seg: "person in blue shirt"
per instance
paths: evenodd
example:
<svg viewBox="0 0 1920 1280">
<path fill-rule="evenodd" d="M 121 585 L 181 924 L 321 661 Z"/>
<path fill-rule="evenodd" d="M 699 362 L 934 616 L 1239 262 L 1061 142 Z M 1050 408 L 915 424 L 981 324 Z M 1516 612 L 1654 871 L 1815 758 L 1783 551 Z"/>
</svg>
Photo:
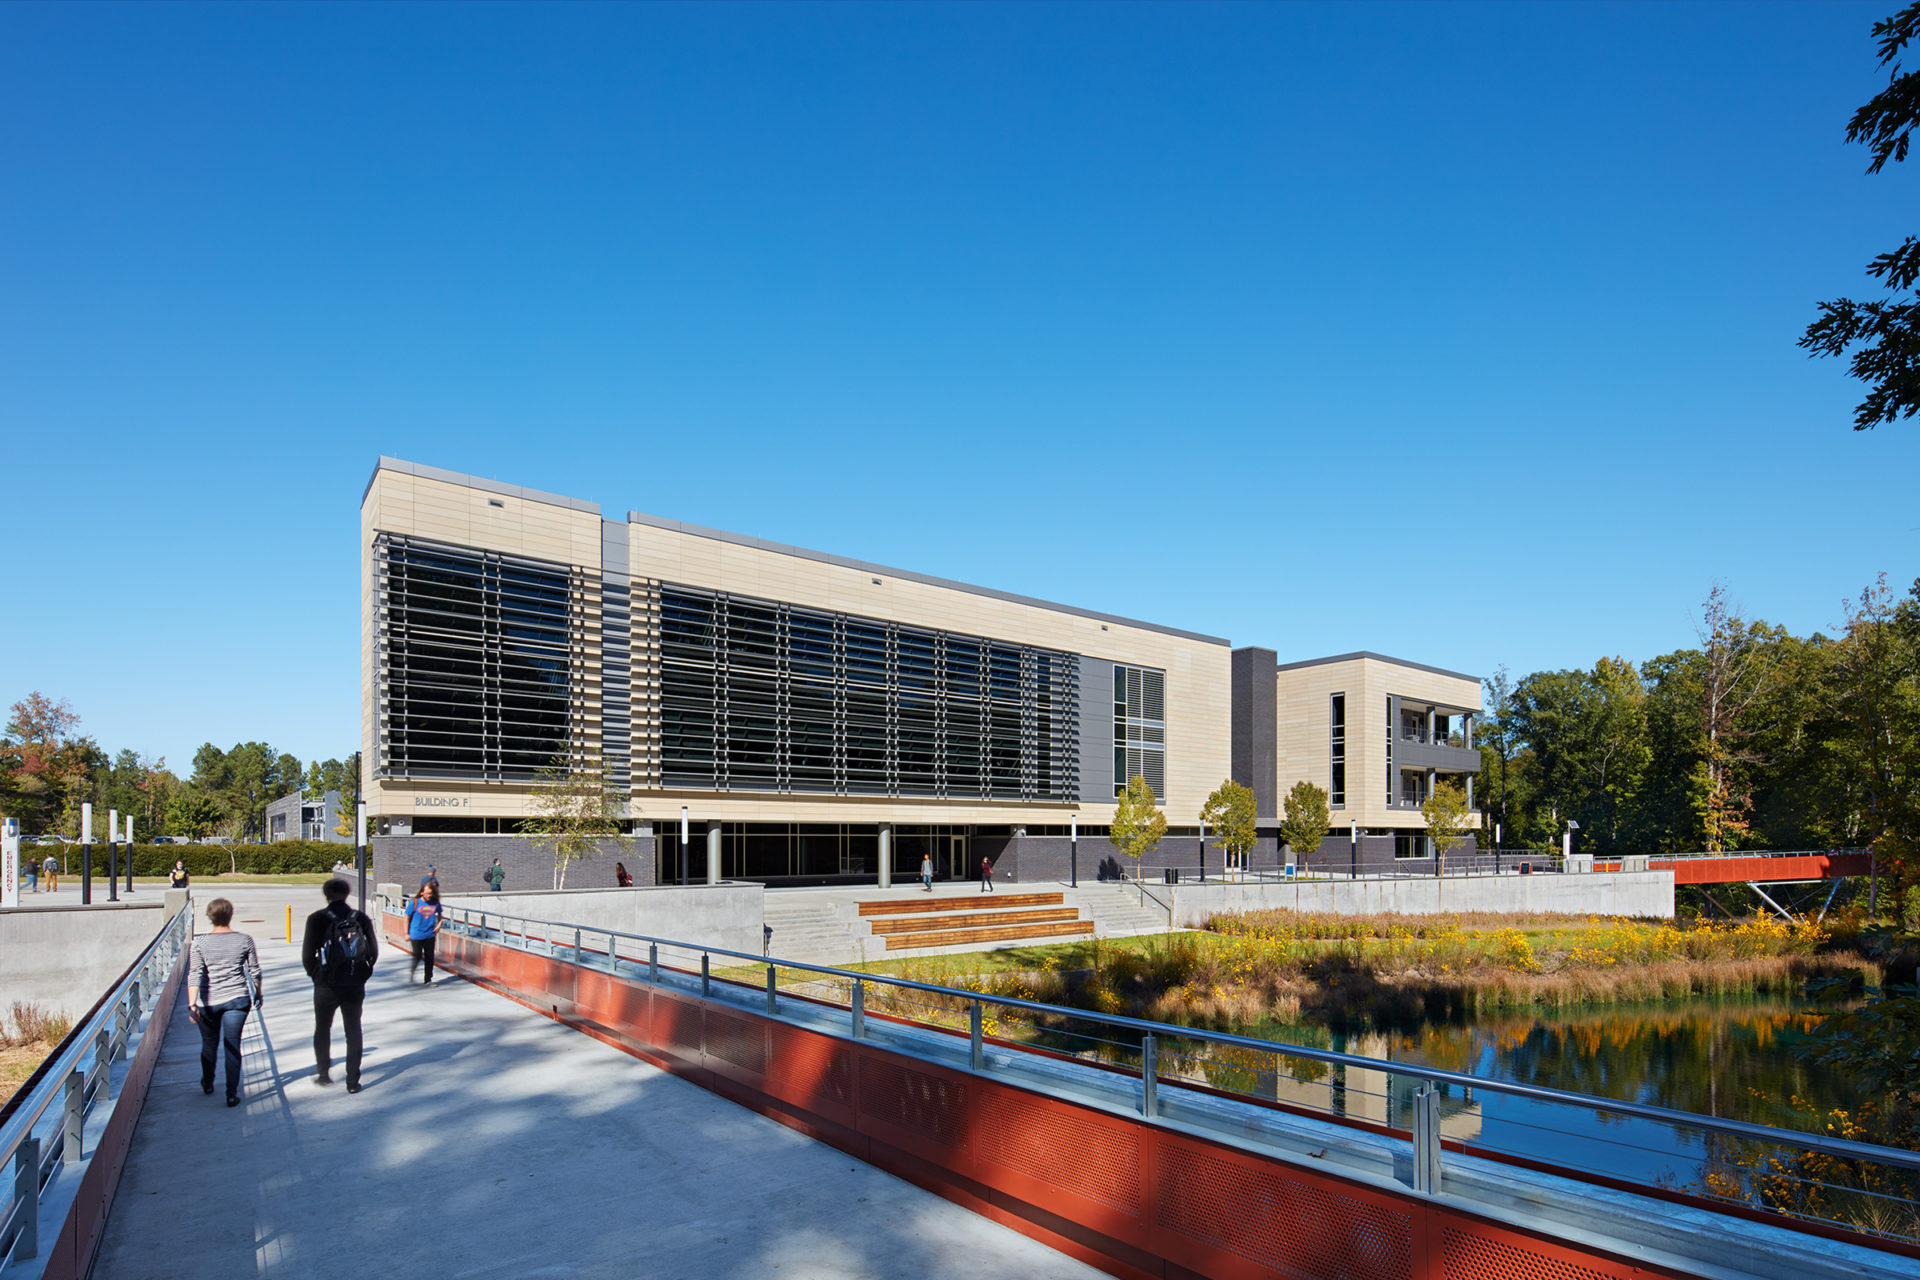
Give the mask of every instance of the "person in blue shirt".
<svg viewBox="0 0 1920 1280">
<path fill-rule="evenodd" d="M 435 940 L 442 924 L 443 914 L 439 899 L 438 882 L 426 884 L 410 905 L 407 916 L 408 935 L 413 951 L 413 959 L 410 966 L 409 981 L 423 963 L 425 967 L 425 985 L 432 985 L 433 981 Z"/>
<path fill-rule="evenodd" d="M 439 883 L 434 865 L 429 863 L 420 882 L 420 890 L 424 891 L 430 884 L 437 892 L 439 888 Z"/>
</svg>

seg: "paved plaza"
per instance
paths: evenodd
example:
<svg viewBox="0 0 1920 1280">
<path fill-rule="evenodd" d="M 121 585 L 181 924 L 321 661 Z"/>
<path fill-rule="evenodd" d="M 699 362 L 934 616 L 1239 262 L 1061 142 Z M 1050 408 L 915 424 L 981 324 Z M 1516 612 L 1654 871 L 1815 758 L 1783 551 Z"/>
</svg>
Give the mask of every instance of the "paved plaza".
<svg viewBox="0 0 1920 1280">
<path fill-rule="evenodd" d="M 1051 1277 L 1093 1277 L 1102 1273 L 492 993 L 443 975 L 433 988 L 407 985 L 407 957 L 389 946 L 368 990 L 364 1092 L 345 1094 L 337 1027 L 333 1086 L 313 1084 L 311 989 L 284 934 L 284 905 L 295 902 L 296 923 L 320 902 L 317 888 L 264 886 L 225 892 L 237 905 L 236 923 L 259 939 L 265 971 L 266 1013 L 247 1022 L 243 1105 L 231 1111 L 198 1089 L 198 1035 L 180 1003 L 155 1073 L 94 1273 L 101 1280 L 178 1280 L 254 1275 L 330 1278 L 361 1268 L 371 1252 L 383 1268 L 451 1277 Z"/>
</svg>

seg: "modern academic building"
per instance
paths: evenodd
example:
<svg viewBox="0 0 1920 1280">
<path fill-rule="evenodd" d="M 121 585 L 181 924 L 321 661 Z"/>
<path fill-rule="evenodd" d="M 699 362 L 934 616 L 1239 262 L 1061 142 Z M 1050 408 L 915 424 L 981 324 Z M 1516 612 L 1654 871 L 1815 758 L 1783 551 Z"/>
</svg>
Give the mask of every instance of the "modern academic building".
<svg viewBox="0 0 1920 1280">
<path fill-rule="evenodd" d="M 1272 650 L 1232 649 L 1226 640 L 631 512 L 607 519 L 597 505 L 383 457 L 362 498 L 363 782 L 381 874 L 409 880 L 432 862 L 449 890 L 475 888 L 496 855 L 508 869 L 510 889 L 545 887 L 552 859 L 520 834 L 543 768 L 597 759 L 627 803 L 629 846 L 570 871 L 569 885 L 611 884 L 617 855 L 640 884 L 733 879 L 786 883 L 911 880 L 928 857 L 942 878 L 973 878 L 985 857 L 1004 881 L 1048 880 L 1117 870 L 1117 851 L 1105 840 L 1117 790 L 1136 774 L 1152 784 L 1172 830 L 1147 865 L 1199 869 L 1198 811 L 1229 775 L 1255 789 L 1264 828 L 1298 776 L 1333 785 L 1337 846 L 1359 822 L 1368 863 L 1421 857 L 1416 789 L 1478 765 L 1468 745 L 1478 681 L 1368 654 L 1282 666 Z M 1269 830 L 1255 861 L 1278 853 Z"/>
</svg>

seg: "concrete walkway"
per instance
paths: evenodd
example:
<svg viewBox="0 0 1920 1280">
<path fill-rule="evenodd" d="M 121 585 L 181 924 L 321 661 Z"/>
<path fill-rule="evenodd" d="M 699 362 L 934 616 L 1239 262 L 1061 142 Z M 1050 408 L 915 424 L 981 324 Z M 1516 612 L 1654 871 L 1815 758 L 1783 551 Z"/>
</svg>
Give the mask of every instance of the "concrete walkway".
<svg viewBox="0 0 1920 1280">
<path fill-rule="evenodd" d="M 432 988 L 407 984 L 407 957 L 389 948 L 369 988 L 363 1093 L 345 1095 L 337 1026 L 333 1087 L 313 1084 L 311 989 L 299 969 L 297 950 L 255 923 L 266 969 L 266 1008 L 247 1022 L 243 1105 L 231 1110 L 198 1089 L 198 1030 L 176 1009 L 93 1275 L 102 1280 L 261 1276 L 330 1278 L 365 1269 L 371 1252 L 377 1269 L 451 1277 L 1036 1277 L 1096 1277 L 1100 1272 L 491 993 L 443 975 Z"/>
</svg>

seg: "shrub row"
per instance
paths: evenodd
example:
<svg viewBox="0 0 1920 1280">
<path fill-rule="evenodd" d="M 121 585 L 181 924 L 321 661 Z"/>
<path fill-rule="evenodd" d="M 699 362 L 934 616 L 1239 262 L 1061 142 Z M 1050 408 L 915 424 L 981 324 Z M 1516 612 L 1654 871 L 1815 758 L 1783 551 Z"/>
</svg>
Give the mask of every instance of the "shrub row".
<svg viewBox="0 0 1920 1280">
<path fill-rule="evenodd" d="M 355 853 L 350 845 L 297 841 L 282 841 L 264 845 L 134 845 L 134 875 L 146 877 L 166 876 L 176 860 L 183 860 L 189 875 L 197 879 L 225 874 L 231 870 L 253 875 L 319 873 L 329 872 L 337 861 L 351 864 Z M 79 845 L 37 846 L 22 850 L 22 861 L 58 856 L 63 876 L 79 874 L 82 854 Z M 96 844 L 93 851 L 95 875 L 105 876 L 110 854 L 105 844 Z"/>
</svg>

